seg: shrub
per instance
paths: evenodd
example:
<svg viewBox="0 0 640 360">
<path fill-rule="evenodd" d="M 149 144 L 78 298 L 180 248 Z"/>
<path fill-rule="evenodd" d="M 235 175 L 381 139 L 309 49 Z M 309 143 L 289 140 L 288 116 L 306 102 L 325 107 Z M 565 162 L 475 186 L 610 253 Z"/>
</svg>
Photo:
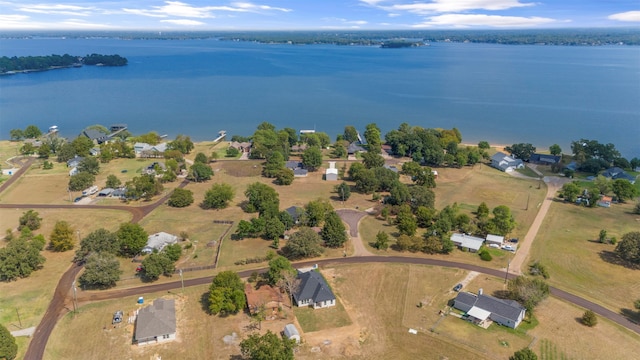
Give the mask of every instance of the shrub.
<svg viewBox="0 0 640 360">
<path fill-rule="evenodd" d="M 581 320 L 584 325 L 591 327 L 595 326 L 597 323 L 597 318 L 594 312 L 590 310 L 587 310 L 583 315 Z"/>
<path fill-rule="evenodd" d="M 486 249 L 479 252 L 479 257 L 480 255 L 481 260 L 486 261 L 491 261 L 492 259 L 492 257 L 488 250 L 487 251 Z"/>
</svg>

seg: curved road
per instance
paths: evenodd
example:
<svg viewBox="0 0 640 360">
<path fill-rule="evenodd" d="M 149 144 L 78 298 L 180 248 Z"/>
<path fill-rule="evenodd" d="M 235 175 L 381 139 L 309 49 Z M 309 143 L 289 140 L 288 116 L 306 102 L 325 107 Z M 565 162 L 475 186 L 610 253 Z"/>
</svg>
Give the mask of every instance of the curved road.
<svg viewBox="0 0 640 360">
<path fill-rule="evenodd" d="M 76 277 L 83 267 L 73 263 L 62 276 L 59 281 L 54 293 L 53 297 L 41 321 L 37 326 L 25 355 L 25 359 L 42 359 L 47 342 L 50 335 L 58 320 L 66 313 L 64 309 L 69 309 L 71 302 L 68 298 L 68 294 Z M 138 207 L 120 206 L 116 205 L 112 206 L 88 205 L 54 205 L 4 204 L 0 204 L 0 208 L 18 208 L 41 209 L 105 209 L 129 211 L 133 216 L 131 222 L 137 223 L 163 203 L 170 197 L 171 192 L 169 192 L 154 203 L 147 205 Z M 186 178 L 180 183 L 179 188 L 185 187 L 189 182 Z"/>
<path fill-rule="evenodd" d="M 450 267 L 482 273 L 498 277 L 505 277 L 505 272 L 495 269 L 486 268 L 475 265 L 457 262 L 435 259 L 392 256 L 362 256 L 355 257 L 328 259 L 295 263 L 296 266 L 304 267 L 316 264 L 323 266 L 334 264 L 394 263 L 399 263 Z M 148 293 L 178 289 L 182 286 L 180 281 L 166 283 L 147 285 L 141 287 L 108 291 L 85 292 L 78 295 L 78 301 L 83 303 L 132 296 L 136 296 Z M 640 326 L 629 321 L 626 317 L 580 297 L 550 286 L 550 295 L 593 311 L 597 314 L 640 334 Z M 212 280 L 213 276 L 184 280 L 184 286 L 192 286 L 209 284 Z M 248 277 L 255 269 L 238 272 L 241 277 Z M 508 274 L 507 277 L 511 279 L 518 275 Z M 264 272 L 268 268 L 261 268 L 257 270 Z"/>
</svg>

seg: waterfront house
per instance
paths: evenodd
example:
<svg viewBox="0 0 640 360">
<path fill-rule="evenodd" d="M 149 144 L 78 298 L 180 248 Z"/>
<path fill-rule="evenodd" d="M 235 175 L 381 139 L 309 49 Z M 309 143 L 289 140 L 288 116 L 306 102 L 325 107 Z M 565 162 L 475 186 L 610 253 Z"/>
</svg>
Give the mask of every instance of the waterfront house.
<svg viewBox="0 0 640 360">
<path fill-rule="evenodd" d="M 492 156 L 491 161 L 491 166 L 505 172 L 511 172 L 515 170 L 524 168 L 524 162 L 520 159 L 515 159 L 508 155 L 501 152 L 498 152 Z"/>
</svg>

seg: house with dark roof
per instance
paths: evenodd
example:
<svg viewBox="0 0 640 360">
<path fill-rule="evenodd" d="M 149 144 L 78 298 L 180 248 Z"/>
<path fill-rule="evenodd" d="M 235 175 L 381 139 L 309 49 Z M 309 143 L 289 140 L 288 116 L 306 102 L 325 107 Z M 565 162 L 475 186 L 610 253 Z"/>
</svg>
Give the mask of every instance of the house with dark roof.
<svg viewBox="0 0 640 360">
<path fill-rule="evenodd" d="M 299 221 L 300 216 L 305 213 L 305 212 L 304 208 L 297 206 L 292 206 L 290 207 L 285 209 L 284 211 L 286 211 L 292 218 L 296 225 Z"/>
<path fill-rule="evenodd" d="M 95 144 L 101 144 L 107 142 L 110 138 L 109 136 L 97 130 L 93 129 L 85 129 L 81 134 L 88 138 Z"/>
<path fill-rule="evenodd" d="M 462 292 L 458 293 L 454 301 L 454 308 L 466 312 L 465 317 L 471 321 L 479 325 L 484 325 L 488 318 L 497 323 L 514 329 L 521 323 L 524 318 L 526 310 L 523 306 L 516 301 L 512 300 L 499 299 L 482 293 L 482 289 L 480 289 L 477 294 L 466 292 Z"/>
<path fill-rule="evenodd" d="M 73 168 L 77 167 L 82 160 L 84 160 L 84 157 L 83 157 L 76 155 L 71 159 L 67 161 L 67 167 L 72 168 Z"/>
<path fill-rule="evenodd" d="M 312 306 L 314 309 L 335 306 L 336 304 L 336 300 L 335 296 L 324 279 L 321 274 L 313 270 L 309 271 L 298 273 L 299 285 L 298 289 L 293 296 L 298 307 L 307 306 Z"/>
<path fill-rule="evenodd" d="M 145 307 L 138 311 L 135 330 L 134 340 L 139 345 L 144 345 L 169 341 L 176 339 L 176 325 L 175 300 L 171 299 L 164 299 L 160 298 L 155 300 L 152 305 Z"/>
<path fill-rule="evenodd" d="M 508 155 L 501 152 L 498 152 L 492 156 L 491 161 L 491 166 L 505 172 L 510 172 L 515 170 L 524 168 L 524 162 L 520 159 L 515 159 Z"/>
<path fill-rule="evenodd" d="M 353 142 L 348 145 L 347 150 L 348 155 L 353 155 L 357 153 L 358 152 L 365 152 L 366 150 L 356 142 Z"/>
<path fill-rule="evenodd" d="M 543 165 L 552 165 L 560 162 L 562 158 L 561 156 L 552 155 L 548 154 L 541 154 L 535 153 L 530 156 L 529 162 L 531 163 Z"/>
<path fill-rule="evenodd" d="M 636 179 L 634 176 L 628 174 L 622 169 L 618 167 L 613 167 L 606 170 L 602 173 L 603 176 L 612 180 L 623 179 L 627 180 L 633 184 L 635 183 Z"/>
</svg>

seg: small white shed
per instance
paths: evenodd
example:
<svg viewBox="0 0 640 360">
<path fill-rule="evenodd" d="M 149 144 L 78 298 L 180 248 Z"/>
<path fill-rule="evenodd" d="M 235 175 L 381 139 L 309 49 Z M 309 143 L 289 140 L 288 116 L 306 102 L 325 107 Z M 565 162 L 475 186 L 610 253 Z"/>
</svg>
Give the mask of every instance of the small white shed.
<svg viewBox="0 0 640 360">
<path fill-rule="evenodd" d="M 287 324 L 284 329 L 284 336 L 288 339 L 292 339 L 296 341 L 296 343 L 300 343 L 300 335 L 295 325 L 293 324 Z"/>
</svg>

